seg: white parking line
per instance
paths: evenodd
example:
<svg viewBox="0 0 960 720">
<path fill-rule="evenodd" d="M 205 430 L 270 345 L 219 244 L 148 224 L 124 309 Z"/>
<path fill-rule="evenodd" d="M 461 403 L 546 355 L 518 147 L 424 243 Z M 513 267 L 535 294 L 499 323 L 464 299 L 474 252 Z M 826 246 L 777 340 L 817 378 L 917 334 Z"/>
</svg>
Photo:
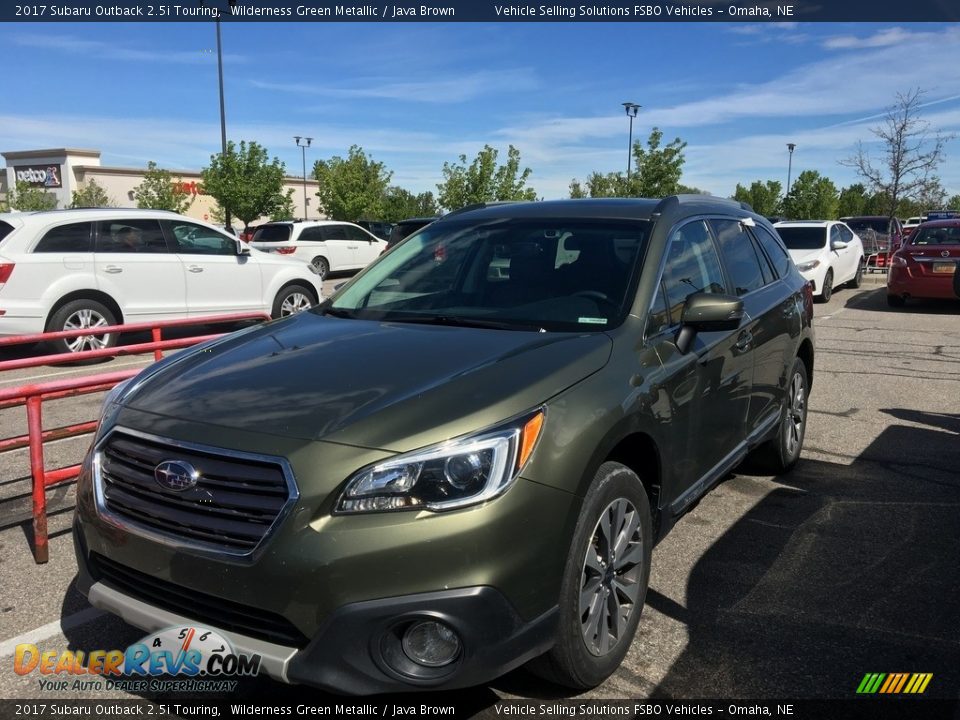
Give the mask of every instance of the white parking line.
<svg viewBox="0 0 960 720">
<path fill-rule="evenodd" d="M 0 384 L 25 384 L 40 379 L 76 373 L 78 369 L 74 368 L 73 369 L 30 376 L 6 379 L 0 380 Z M 140 363 L 148 364 L 154 362 L 152 357 L 148 359 L 137 359 L 127 362 L 111 363 L 108 369 L 112 370 L 117 368 L 131 366 Z"/>
<path fill-rule="evenodd" d="M 17 645 L 24 644 L 35 644 L 52 637 L 64 633 L 97 619 L 107 613 L 96 608 L 91 607 L 61 619 L 47 624 L 16 637 L 0 642 L 0 657 L 14 654 Z"/>
</svg>

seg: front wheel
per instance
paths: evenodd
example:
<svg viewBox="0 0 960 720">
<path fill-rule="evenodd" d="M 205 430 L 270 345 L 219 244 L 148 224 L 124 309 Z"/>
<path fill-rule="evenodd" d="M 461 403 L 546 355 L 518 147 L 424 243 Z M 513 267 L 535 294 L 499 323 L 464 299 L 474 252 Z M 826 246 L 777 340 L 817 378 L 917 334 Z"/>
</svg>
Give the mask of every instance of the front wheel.
<svg viewBox="0 0 960 720">
<path fill-rule="evenodd" d="M 291 285 L 282 289 L 275 299 L 273 306 L 272 317 L 275 319 L 288 316 L 307 309 L 312 306 L 315 302 L 313 295 L 306 287 L 299 285 Z"/>
<path fill-rule="evenodd" d="M 570 688 L 584 689 L 598 686 L 619 667 L 629 648 L 636 632 L 648 587 L 652 542 L 651 512 L 645 488 L 636 474 L 626 466 L 615 462 L 606 462 L 600 466 L 589 489 L 575 529 L 561 585 L 556 645 L 549 653 L 531 663 L 531 670 L 551 681 Z"/>
<path fill-rule="evenodd" d="M 329 261 L 323 257 L 316 257 L 311 262 L 311 263 L 321 280 L 326 279 L 330 271 Z"/>
<path fill-rule="evenodd" d="M 118 324 L 115 315 L 103 304 L 93 300 L 79 299 L 68 302 L 58 309 L 50 318 L 47 325 L 47 332 L 55 332 L 86 329 L 92 330 Z M 117 344 L 118 336 L 115 332 L 105 334 L 93 334 L 50 341 L 50 349 L 56 353 L 76 353 L 84 351 L 110 348 Z M 97 359 L 83 361 L 87 363 L 101 361 Z"/>
<path fill-rule="evenodd" d="M 824 278 L 823 286 L 821 290 L 820 302 L 824 303 L 828 303 L 832 297 L 833 273 L 832 269 L 828 270 Z"/>
</svg>

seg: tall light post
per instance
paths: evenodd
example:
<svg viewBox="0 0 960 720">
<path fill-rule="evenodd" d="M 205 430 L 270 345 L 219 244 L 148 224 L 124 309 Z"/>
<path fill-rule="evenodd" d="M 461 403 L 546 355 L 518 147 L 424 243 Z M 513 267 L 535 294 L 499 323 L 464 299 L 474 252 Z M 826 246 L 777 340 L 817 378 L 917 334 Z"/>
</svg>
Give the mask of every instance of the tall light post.
<svg viewBox="0 0 960 720">
<path fill-rule="evenodd" d="M 301 148 L 303 161 L 303 191 L 304 213 L 304 220 L 308 219 L 307 198 L 307 182 L 305 156 L 305 151 L 311 144 L 312 138 L 308 137 L 294 136 L 295 138 L 296 145 Z M 301 139 L 305 140 L 305 144 L 301 144 Z"/>
<path fill-rule="evenodd" d="M 786 190 L 784 204 L 784 211 L 785 215 L 788 214 L 787 209 L 787 204 L 789 196 L 791 184 L 792 159 L 792 155 L 796 146 L 795 143 L 787 143 L 788 153 L 789 151 L 788 160 L 788 172 Z"/>
<path fill-rule="evenodd" d="M 633 119 L 636 117 L 641 106 L 635 103 L 629 102 L 621 103 L 624 107 L 629 120 L 628 151 L 627 176 L 627 181 L 629 182 L 631 174 L 632 146 L 632 131 Z"/>
<path fill-rule="evenodd" d="M 216 30 L 219 98 L 219 103 L 221 134 L 221 157 L 225 159 L 227 148 L 225 116 L 224 86 L 223 77 L 222 43 L 221 38 L 220 15 L 218 10 L 215 20 Z M 232 228 L 231 215 L 229 207 L 224 205 L 224 220 L 226 229 L 232 232 Z M 231 12 L 236 5 L 237 0 L 228 0 L 228 4 Z M 204 7 L 204 0 L 199 0 L 200 7 Z"/>
</svg>

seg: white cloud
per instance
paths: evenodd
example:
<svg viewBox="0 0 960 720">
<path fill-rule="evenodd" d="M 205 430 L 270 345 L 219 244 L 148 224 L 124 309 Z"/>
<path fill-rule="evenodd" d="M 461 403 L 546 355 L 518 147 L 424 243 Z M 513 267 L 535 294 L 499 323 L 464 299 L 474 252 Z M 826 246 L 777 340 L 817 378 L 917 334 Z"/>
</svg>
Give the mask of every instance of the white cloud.
<svg viewBox="0 0 960 720">
<path fill-rule="evenodd" d="M 135 62 L 157 62 L 179 64 L 201 64 L 210 63 L 215 56 L 213 48 L 192 51 L 158 50 L 125 47 L 112 43 L 86 39 L 70 35 L 55 35 L 20 33 L 9 38 L 11 43 L 24 47 L 40 48 L 47 52 L 56 51 L 68 54 L 82 55 L 86 58 Z M 246 63 L 246 58 L 240 55 L 223 53 L 224 63 Z"/>
<path fill-rule="evenodd" d="M 459 103 L 492 93 L 529 91 L 538 87 L 534 72 L 526 67 L 496 71 L 480 71 L 454 77 L 444 77 L 420 81 L 398 80 L 357 80 L 352 82 L 350 87 L 336 87 L 298 83 L 278 83 L 252 79 L 250 84 L 259 89 L 307 95 L 346 98 L 368 98 L 435 103 Z"/>
<path fill-rule="evenodd" d="M 881 30 L 872 35 L 865 37 L 859 37 L 852 35 L 834 36 L 826 39 L 823 43 L 824 48 L 836 49 L 881 48 L 908 44 L 923 39 L 935 37 L 937 33 L 929 32 L 911 32 L 898 27 Z"/>
</svg>

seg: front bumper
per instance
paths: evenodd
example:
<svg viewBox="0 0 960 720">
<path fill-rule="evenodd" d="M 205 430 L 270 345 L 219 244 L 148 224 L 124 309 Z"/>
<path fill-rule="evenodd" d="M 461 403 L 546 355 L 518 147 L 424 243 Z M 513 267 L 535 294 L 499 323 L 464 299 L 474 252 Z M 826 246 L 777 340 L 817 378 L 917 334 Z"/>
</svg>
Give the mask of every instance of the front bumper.
<svg viewBox="0 0 960 720">
<path fill-rule="evenodd" d="M 553 644 L 558 614 L 555 607 L 530 621 L 524 621 L 501 593 L 492 587 L 473 587 L 348 604 L 333 613 L 307 646 L 295 647 L 231 632 L 215 625 L 202 625 L 229 637 L 235 652 L 260 655 L 260 671 L 281 682 L 311 685 L 340 694 L 361 695 L 422 690 L 453 689 L 478 685 L 494 679 L 547 651 Z M 79 570 L 77 586 L 94 607 L 114 613 L 128 623 L 149 633 L 175 626 L 199 626 L 195 618 L 157 606 L 113 586 L 109 580 L 96 579 L 81 539 L 75 543 Z M 391 666 L 387 644 L 405 627 L 418 620 L 440 620 L 457 632 L 463 646 L 459 658 L 448 666 L 418 676 Z"/>
<path fill-rule="evenodd" d="M 252 558 L 219 557 L 145 537 L 134 528 L 118 526 L 98 513 L 94 499 L 90 459 L 79 476 L 75 538 L 80 574 L 78 586 L 94 606 L 116 613 L 134 626 L 153 631 L 184 623 L 219 630 L 240 650 L 262 656 L 261 670 L 280 681 L 308 684 L 341 693 L 356 694 L 464 687 L 487 682 L 550 648 L 555 628 L 555 607 L 567 548 L 579 507 L 576 498 L 562 491 L 521 479 L 501 497 L 481 505 L 449 513 L 386 513 L 377 515 L 329 516 L 325 500 L 311 495 L 308 483 L 300 482 L 301 498 Z M 384 637 L 418 618 L 442 620 L 460 635 L 463 650 L 449 672 L 420 677 L 399 671 L 384 660 Z M 315 467 L 345 478 L 356 464 L 357 448 L 301 444 L 286 451 L 295 476 L 306 479 Z M 260 451 L 252 434 L 246 447 Z"/>
</svg>

